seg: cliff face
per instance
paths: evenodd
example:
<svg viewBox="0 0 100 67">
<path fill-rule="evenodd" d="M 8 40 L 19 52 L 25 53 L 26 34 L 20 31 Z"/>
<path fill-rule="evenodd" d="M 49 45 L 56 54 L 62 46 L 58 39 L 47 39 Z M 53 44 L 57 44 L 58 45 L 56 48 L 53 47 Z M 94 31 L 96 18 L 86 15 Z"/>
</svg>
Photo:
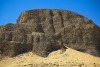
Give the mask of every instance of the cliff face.
<svg viewBox="0 0 100 67">
<path fill-rule="evenodd" d="M 99 56 L 100 56 L 100 28 L 97 26 L 90 20 L 76 13 L 70 12 L 72 11 L 58 10 L 54 10 L 42 9 L 39 9 L 35 10 L 29 10 L 22 13 L 21 14 L 18 19 L 17 22 L 17 24 L 8 24 L 1 27 L 0 28 L 0 50 L 2 55 L 12 56 L 16 56 L 17 55 L 28 51 L 32 51 L 37 54 L 41 56 L 46 56 L 51 52 L 58 49 L 63 48 L 65 49 L 65 46 L 72 48 L 76 50 L 84 52 L 92 55 Z"/>
</svg>

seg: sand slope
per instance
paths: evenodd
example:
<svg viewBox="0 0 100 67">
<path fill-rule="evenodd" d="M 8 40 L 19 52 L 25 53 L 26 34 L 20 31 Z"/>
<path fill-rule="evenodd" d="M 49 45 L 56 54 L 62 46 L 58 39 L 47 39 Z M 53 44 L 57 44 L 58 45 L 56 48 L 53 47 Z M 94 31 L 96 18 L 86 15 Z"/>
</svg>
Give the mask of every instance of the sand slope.
<svg viewBox="0 0 100 67">
<path fill-rule="evenodd" d="M 99 57 L 95 57 L 81 52 L 79 52 L 75 50 L 68 48 L 69 49 L 65 49 L 67 50 L 63 52 L 62 50 L 55 51 L 49 54 L 50 55 L 46 58 L 45 58 L 38 56 L 37 55 L 32 53 L 33 52 L 27 52 L 29 53 L 22 54 L 16 57 L 12 58 L 5 58 L 1 61 L 0 62 L 0 67 L 100 67 L 100 59 Z"/>
</svg>

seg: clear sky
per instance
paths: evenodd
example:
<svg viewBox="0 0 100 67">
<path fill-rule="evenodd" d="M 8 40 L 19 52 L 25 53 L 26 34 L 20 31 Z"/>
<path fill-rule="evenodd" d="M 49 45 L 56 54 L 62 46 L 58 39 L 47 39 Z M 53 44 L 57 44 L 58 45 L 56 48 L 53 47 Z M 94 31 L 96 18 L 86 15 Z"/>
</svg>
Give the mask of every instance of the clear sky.
<svg viewBox="0 0 100 67">
<path fill-rule="evenodd" d="M 78 12 L 77 13 L 87 17 L 87 18 L 91 19 L 94 23 L 100 27 L 100 0 L 0 0 L 0 26 L 8 23 L 16 23 L 16 21 L 21 12 L 26 11 L 24 10 L 39 9 L 43 8 L 52 9 L 58 9 L 69 10 L 74 12 Z"/>
</svg>

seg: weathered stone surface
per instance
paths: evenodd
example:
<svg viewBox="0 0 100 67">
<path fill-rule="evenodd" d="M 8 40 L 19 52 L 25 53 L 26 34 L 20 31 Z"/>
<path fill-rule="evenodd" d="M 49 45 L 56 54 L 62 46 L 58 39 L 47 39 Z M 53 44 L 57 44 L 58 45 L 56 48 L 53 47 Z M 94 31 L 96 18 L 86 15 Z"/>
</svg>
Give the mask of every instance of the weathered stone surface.
<svg viewBox="0 0 100 67">
<path fill-rule="evenodd" d="M 6 32 L 5 35 L 5 41 L 12 41 L 12 34 L 13 36 L 12 32 L 8 31 L 10 32 Z"/>
<path fill-rule="evenodd" d="M 60 33 L 59 35 L 58 33 L 52 36 L 48 36 L 50 35 L 44 33 L 32 32 L 33 38 L 33 52 L 34 52 L 39 55 L 42 56 L 46 57 L 49 53 L 55 50 L 57 50 L 61 48 L 64 48 L 65 50 L 65 48 L 62 43 L 61 37 Z"/>
<path fill-rule="evenodd" d="M 30 51 L 32 49 L 29 49 L 30 46 L 28 44 L 14 41 L 9 41 L 5 42 L 2 42 L 0 47 L 0 51 L 1 51 L 3 56 L 8 56 L 12 57 L 20 54 L 23 53 Z"/>
<path fill-rule="evenodd" d="M 81 51 L 92 55 L 99 56 L 100 56 L 100 28 L 97 26 L 90 20 L 83 16 L 73 12 L 64 10 L 57 10 L 41 9 L 37 9 L 35 10 L 29 10 L 22 13 L 21 14 L 18 19 L 17 22 L 17 24 L 12 24 L 10 23 L 6 25 L 0 27 L 0 51 L 4 48 L 8 49 L 8 47 L 6 46 L 2 48 L 1 47 L 4 46 L 3 43 L 6 44 L 8 44 L 11 49 L 11 51 L 9 50 L 7 50 L 11 52 L 12 53 L 8 53 L 7 55 L 9 54 L 13 56 L 14 56 L 21 53 L 32 50 L 32 51 L 41 56 L 46 56 L 51 52 L 55 50 L 59 49 L 63 47 L 65 50 L 65 46 L 75 49 L 79 51 Z M 20 45 L 18 44 L 16 48 L 11 46 L 13 44 L 11 43 L 7 43 L 12 41 L 20 43 Z M 1 53 L 4 54 L 8 52 L 4 51 Z M 16 46 L 16 45 L 17 44 L 13 45 Z M 19 46 L 22 45 L 21 47 Z M 16 50 L 18 49 L 19 51 Z"/>
<path fill-rule="evenodd" d="M 34 38 L 33 43 L 33 52 L 35 52 L 37 54 L 41 56 L 46 56 L 50 53 L 51 49 L 50 43 L 47 38 L 45 34 L 41 33 L 33 32 L 32 34 Z"/>
</svg>

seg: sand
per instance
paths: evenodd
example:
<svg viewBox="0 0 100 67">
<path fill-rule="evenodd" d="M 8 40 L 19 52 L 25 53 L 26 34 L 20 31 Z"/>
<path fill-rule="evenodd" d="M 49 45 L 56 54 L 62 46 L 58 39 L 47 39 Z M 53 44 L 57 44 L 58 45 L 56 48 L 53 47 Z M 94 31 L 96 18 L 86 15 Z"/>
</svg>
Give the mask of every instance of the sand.
<svg viewBox="0 0 100 67">
<path fill-rule="evenodd" d="M 2 61 L 0 61 L 0 67 L 100 67 L 100 58 L 98 57 L 93 56 L 88 54 L 77 51 L 70 48 L 69 48 L 67 49 L 65 50 L 67 51 L 58 50 L 51 53 L 50 53 L 48 57 L 44 58 L 32 53 L 33 52 L 29 52 L 22 54 L 21 54 L 15 57 L 11 58 L 7 57 L 2 59 Z"/>
</svg>

